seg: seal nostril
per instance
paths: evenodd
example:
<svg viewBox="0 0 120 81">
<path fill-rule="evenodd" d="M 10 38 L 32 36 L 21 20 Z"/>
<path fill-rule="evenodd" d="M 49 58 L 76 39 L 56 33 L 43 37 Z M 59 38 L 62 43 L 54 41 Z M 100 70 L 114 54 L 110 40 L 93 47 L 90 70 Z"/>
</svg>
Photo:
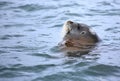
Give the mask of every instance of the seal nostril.
<svg viewBox="0 0 120 81">
<path fill-rule="evenodd" d="M 73 22 L 72 21 L 68 21 L 68 23 L 73 24 Z"/>
</svg>

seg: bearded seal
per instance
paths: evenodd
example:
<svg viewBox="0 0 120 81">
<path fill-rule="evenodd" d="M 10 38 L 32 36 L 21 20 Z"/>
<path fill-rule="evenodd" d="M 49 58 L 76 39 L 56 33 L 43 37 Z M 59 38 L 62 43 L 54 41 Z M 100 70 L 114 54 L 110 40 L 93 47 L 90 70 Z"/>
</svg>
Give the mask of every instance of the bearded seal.
<svg viewBox="0 0 120 81">
<path fill-rule="evenodd" d="M 99 38 L 97 34 L 87 25 L 82 23 L 74 22 L 70 20 L 69 20 L 65 22 L 63 26 L 62 33 L 63 39 L 62 37 L 62 42 L 59 43 L 60 48 L 68 53 L 75 52 L 84 53 L 88 53 L 91 49 L 92 48 L 96 45 L 97 42 L 99 42 Z"/>
</svg>

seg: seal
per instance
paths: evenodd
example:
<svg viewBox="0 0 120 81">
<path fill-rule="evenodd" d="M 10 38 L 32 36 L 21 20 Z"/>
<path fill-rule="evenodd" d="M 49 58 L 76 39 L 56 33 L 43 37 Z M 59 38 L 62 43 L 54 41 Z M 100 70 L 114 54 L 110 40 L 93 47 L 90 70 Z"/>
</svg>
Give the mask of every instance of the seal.
<svg viewBox="0 0 120 81">
<path fill-rule="evenodd" d="M 68 52 L 72 52 L 76 51 L 83 52 L 87 53 L 85 52 L 91 51 L 89 50 L 95 46 L 98 41 L 99 43 L 99 38 L 97 34 L 87 25 L 82 23 L 74 22 L 70 20 L 69 20 L 65 22 L 63 26 L 62 33 L 62 42 L 59 43 L 60 48 L 63 50 L 67 51 Z"/>
</svg>

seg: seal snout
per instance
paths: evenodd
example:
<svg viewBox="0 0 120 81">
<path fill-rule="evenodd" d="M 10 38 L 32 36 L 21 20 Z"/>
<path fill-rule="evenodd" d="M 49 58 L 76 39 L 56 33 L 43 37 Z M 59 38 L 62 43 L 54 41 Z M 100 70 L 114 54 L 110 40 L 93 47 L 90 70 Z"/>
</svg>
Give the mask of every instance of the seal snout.
<svg viewBox="0 0 120 81">
<path fill-rule="evenodd" d="M 73 24 L 73 21 L 70 21 L 70 20 L 65 23 L 69 24 Z"/>
</svg>

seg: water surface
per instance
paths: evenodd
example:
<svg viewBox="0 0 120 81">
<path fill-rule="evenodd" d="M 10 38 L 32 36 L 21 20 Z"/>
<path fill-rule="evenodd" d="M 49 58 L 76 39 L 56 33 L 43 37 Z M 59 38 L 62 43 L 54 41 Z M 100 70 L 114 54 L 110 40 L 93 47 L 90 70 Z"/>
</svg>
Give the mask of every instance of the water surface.
<svg viewBox="0 0 120 81">
<path fill-rule="evenodd" d="M 57 81 L 120 81 L 120 44 L 120 1 L 118 0 L 73 0 L 29 0 L 0 0 L 0 81 Z M 58 52 L 55 47 L 57 43 L 61 41 L 60 34 L 61 29 L 64 22 L 69 19 L 87 24 L 93 28 L 97 33 L 102 40 L 95 49 L 92 50 L 89 54 L 78 57 L 69 57 L 65 56 L 63 52 Z"/>
</svg>

